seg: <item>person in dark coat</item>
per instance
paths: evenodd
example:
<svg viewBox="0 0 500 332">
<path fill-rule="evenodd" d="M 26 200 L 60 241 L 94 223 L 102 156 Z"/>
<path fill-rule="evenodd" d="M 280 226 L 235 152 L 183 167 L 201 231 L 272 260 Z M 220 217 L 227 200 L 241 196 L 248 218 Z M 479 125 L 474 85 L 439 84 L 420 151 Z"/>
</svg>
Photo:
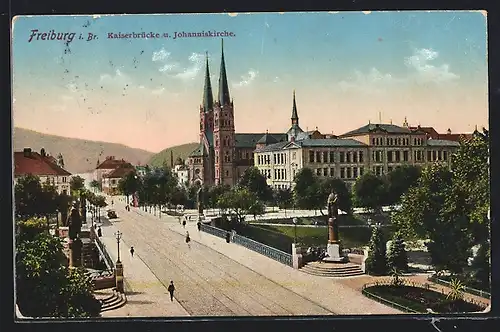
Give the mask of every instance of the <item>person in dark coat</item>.
<svg viewBox="0 0 500 332">
<path fill-rule="evenodd" d="M 131 246 L 130 251 L 131 256 L 132 256 L 133 258 L 134 254 L 135 251 L 133 246 Z"/>
<path fill-rule="evenodd" d="M 188 245 L 189 249 L 190 247 L 190 240 L 191 242 L 189 232 L 186 232 L 186 238 L 185 240 Z"/>
<path fill-rule="evenodd" d="M 229 232 L 227 232 L 226 235 L 226 242 L 229 243 L 230 243 L 230 240 L 231 236 Z"/>
<path fill-rule="evenodd" d="M 186 220 L 184 219 L 182 223 L 182 224 L 185 229 L 186 224 Z"/>
<path fill-rule="evenodd" d="M 171 281 L 169 287 L 168 285 L 168 289 L 167 289 L 170 295 L 171 301 L 173 302 L 175 287 L 173 281 Z"/>
<path fill-rule="evenodd" d="M 98 237 L 102 237 L 102 231 L 100 225 L 97 230 L 97 233 Z"/>
<path fill-rule="evenodd" d="M 197 225 L 198 231 L 202 230 L 201 229 L 201 222 L 199 221 L 198 220 Z"/>
</svg>

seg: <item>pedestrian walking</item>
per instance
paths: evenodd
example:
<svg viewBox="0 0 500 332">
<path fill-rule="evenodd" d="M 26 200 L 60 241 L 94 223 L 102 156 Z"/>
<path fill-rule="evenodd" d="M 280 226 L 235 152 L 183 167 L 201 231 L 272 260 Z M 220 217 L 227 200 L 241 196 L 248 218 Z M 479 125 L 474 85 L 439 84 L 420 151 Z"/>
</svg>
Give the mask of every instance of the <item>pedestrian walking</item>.
<svg viewBox="0 0 500 332">
<path fill-rule="evenodd" d="M 114 203 L 114 200 L 111 200 L 111 204 L 113 207 Z"/>
<path fill-rule="evenodd" d="M 98 237 L 102 237 L 102 231 L 100 225 L 97 230 L 97 233 Z"/>
<path fill-rule="evenodd" d="M 131 246 L 130 251 L 131 256 L 132 256 L 133 258 L 134 254 L 135 251 L 133 246 Z"/>
<path fill-rule="evenodd" d="M 191 242 L 190 236 L 188 230 L 186 233 L 186 238 L 185 240 L 188 245 L 189 249 L 190 247 L 190 240 Z"/>
<path fill-rule="evenodd" d="M 186 220 L 184 219 L 182 223 L 182 225 L 185 229 L 186 224 Z"/>
<path fill-rule="evenodd" d="M 199 221 L 198 220 L 197 225 L 198 231 L 202 230 L 201 229 L 201 222 Z"/>
<path fill-rule="evenodd" d="M 168 285 L 168 289 L 167 289 L 170 294 L 171 301 L 173 302 L 175 287 L 173 281 L 171 281 L 169 287 Z"/>
</svg>

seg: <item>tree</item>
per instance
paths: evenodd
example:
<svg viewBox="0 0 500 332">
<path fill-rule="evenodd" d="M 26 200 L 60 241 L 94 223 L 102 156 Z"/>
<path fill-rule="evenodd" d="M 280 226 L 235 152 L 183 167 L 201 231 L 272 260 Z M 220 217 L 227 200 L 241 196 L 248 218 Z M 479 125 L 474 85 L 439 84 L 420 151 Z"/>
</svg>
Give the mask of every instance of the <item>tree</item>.
<svg viewBox="0 0 500 332">
<path fill-rule="evenodd" d="M 258 168 L 254 167 L 248 167 L 238 182 L 238 186 L 245 188 L 256 195 L 259 200 L 264 201 L 268 201 L 272 199 L 272 192 L 271 188 L 267 185 L 267 181 L 264 175 L 261 174 Z"/>
<path fill-rule="evenodd" d="M 286 209 L 291 208 L 293 205 L 293 191 L 289 188 L 281 188 L 274 191 L 273 195 L 279 207 L 285 210 L 285 217 L 286 215 Z"/>
<path fill-rule="evenodd" d="M 225 193 L 231 190 L 230 186 L 222 184 L 218 184 L 218 185 L 203 189 L 206 194 L 207 198 L 207 207 L 209 207 L 213 208 L 217 206 L 217 203 L 220 197 Z"/>
<path fill-rule="evenodd" d="M 40 215 L 41 206 L 43 198 L 42 197 L 43 190 L 38 177 L 30 174 L 19 177 L 15 186 L 15 192 L 14 196 L 15 200 L 15 212 L 18 218 L 25 219 L 31 217 Z"/>
<path fill-rule="evenodd" d="M 352 212 L 352 207 L 351 196 L 345 182 L 340 179 L 334 178 L 327 178 L 320 181 L 321 195 L 320 200 L 324 206 L 326 203 L 328 197 L 332 190 L 336 192 L 338 196 L 338 205 L 339 209 L 349 214 Z"/>
<path fill-rule="evenodd" d="M 129 196 L 133 194 L 139 190 L 139 186 L 140 182 L 137 176 L 135 171 L 131 171 L 128 173 L 119 180 L 118 185 L 118 190 L 119 190 L 121 194 L 125 195 L 127 198 L 127 204 L 131 203 L 129 202 Z"/>
<path fill-rule="evenodd" d="M 85 275 L 83 270 L 76 271 L 67 267 L 67 259 L 63 252 L 63 247 L 60 239 L 51 235 L 40 227 L 40 220 L 32 220 L 20 223 L 20 233 L 16 242 L 16 300 L 22 313 L 27 316 L 36 317 L 89 317 L 98 316 L 100 311 L 100 302 L 93 297 L 92 286 L 89 278 Z"/>
<path fill-rule="evenodd" d="M 101 184 L 100 182 L 96 180 L 92 180 L 90 183 L 90 187 L 94 189 L 95 191 L 100 190 L 101 190 Z"/>
<path fill-rule="evenodd" d="M 218 207 L 225 211 L 228 211 L 230 215 L 234 215 L 241 223 L 244 219 L 244 215 L 249 214 L 251 210 L 254 212 L 259 211 L 257 195 L 245 188 L 235 187 L 230 191 L 226 192 L 219 198 L 218 203 Z"/>
<path fill-rule="evenodd" d="M 360 206 L 368 209 L 372 211 L 379 210 L 383 205 L 386 199 L 387 191 L 386 183 L 382 178 L 370 172 L 367 172 L 357 179 L 354 185 L 354 193 L 356 197 L 356 201 Z"/>
<path fill-rule="evenodd" d="M 369 245 L 369 251 L 368 256 L 365 262 L 366 272 L 371 275 L 383 275 L 387 274 L 386 246 L 386 244 L 384 240 L 382 231 L 380 227 L 374 227 L 373 230 Z"/>
<path fill-rule="evenodd" d="M 390 270 L 396 269 L 398 271 L 402 272 L 408 270 L 408 259 L 405 247 L 404 241 L 400 233 L 396 232 L 390 245 L 389 250 L 387 254 L 387 265 Z"/>
<path fill-rule="evenodd" d="M 71 191 L 79 191 L 85 188 L 85 181 L 82 177 L 78 176 L 72 176 L 70 180 L 70 187 Z"/>
<path fill-rule="evenodd" d="M 315 208 L 320 204 L 319 199 L 320 191 L 320 187 L 319 180 L 310 168 L 303 168 L 297 172 L 294 179 L 295 185 L 293 194 L 294 196 L 295 205 L 299 208 L 304 209 L 311 209 Z M 326 201 L 322 203 L 326 203 Z"/>
<path fill-rule="evenodd" d="M 399 203 L 403 194 L 407 192 L 409 188 L 413 187 L 417 182 L 420 176 L 420 167 L 412 165 L 404 165 L 397 167 L 386 175 L 387 191 L 387 199 L 386 203 L 391 205 Z"/>
<path fill-rule="evenodd" d="M 473 269 L 473 277 L 483 285 L 490 285 L 490 272 L 491 268 L 490 261 L 490 246 L 489 241 L 485 241 L 479 248 L 472 262 L 471 268 Z"/>
</svg>

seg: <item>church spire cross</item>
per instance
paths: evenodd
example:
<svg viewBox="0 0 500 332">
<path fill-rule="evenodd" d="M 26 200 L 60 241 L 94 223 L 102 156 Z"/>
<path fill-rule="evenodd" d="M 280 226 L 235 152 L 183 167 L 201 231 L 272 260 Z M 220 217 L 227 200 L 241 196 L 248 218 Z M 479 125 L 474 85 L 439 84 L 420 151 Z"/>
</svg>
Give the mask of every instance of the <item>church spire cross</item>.
<svg viewBox="0 0 500 332">
<path fill-rule="evenodd" d="M 219 102 L 221 106 L 226 105 L 231 103 L 231 102 L 228 85 L 225 65 L 224 52 L 223 40 L 222 38 L 221 45 L 222 50 L 221 55 L 221 64 L 219 80 Z"/>
<path fill-rule="evenodd" d="M 205 80 L 203 96 L 203 104 L 204 112 L 207 112 L 213 108 L 213 96 L 210 77 L 208 58 L 208 52 L 206 52 L 206 67 Z"/>
</svg>

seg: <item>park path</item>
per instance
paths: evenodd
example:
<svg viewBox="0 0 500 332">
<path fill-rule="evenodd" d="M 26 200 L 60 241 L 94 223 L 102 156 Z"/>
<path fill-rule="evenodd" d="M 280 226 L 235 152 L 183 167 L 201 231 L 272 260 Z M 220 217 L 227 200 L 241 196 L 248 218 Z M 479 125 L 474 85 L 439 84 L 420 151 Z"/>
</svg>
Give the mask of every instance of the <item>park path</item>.
<svg viewBox="0 0 500 332">
<path fill-rule="evenodd" d="M 228 244 L 222 239 L 203 232 L 198 232 L 195 221 L 188 222 L 185 229 L 179 223 L 177 218 L 162 214 L 161 218 L 135 208 L 129 212 L 124 210 L 123 205 L 119 202 L 114 204 L 120 218 L 113 224 L 123 232 L 123 240 L 134 247 L 160 281 L 173 279 L 179 287 L 176 297 L 184 308 L 192 315 L 198 316 L 229 315 L 317 315 L 340 314 L 396 314 L 400 312 L 365 297 L 358 291 L 342 284 L 336 279 L 327 279 L 306 274 L 233 243 Z M 191 248 L 183 241 L 186 230 L 191 234 Z"/>
</svg>

